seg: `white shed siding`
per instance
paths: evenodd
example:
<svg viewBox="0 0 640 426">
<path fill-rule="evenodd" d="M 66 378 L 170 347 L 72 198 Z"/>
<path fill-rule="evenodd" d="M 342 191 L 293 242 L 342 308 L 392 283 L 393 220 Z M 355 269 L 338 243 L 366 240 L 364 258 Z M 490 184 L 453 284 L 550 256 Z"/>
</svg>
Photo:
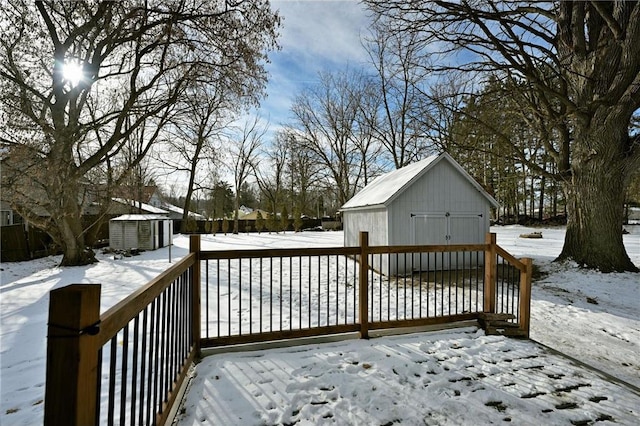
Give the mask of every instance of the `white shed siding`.
<svg viewBox="0 0 640 426">
<path fill-rule="evenodd" d="M 447 211 L 452 215 L 462 215 L 471 218 L 475 215 L 486 223 L 488 229 L 489 204 L 484 196 L 448 162 L 441 161 L 404 191 L 389 205 L 390 231 L 391 236 L 388 244 L 441 244 L 443 241 L 434 241 L 430 238 L 427 242 L 423 237 L 414 235 L 411 224 L 411 215 L 446 215 Z M 483 234 L 479 240 L 476 235 L 478 220 L 469 220 L 468 230 L 456 225 L 456 233 L 453 237 L 457 243 L 481 243 L 485 240 Z"/>
<path fill-rule="evenodd" d="M 135 249 L 152 250 L 163 247 L 171 243 L 170 219 L 164 217 L 160 217 L 141 215 L 126 215 L 110 220 L 109 228 L 110 246 L 112 249 L 123 250 Z"/>
<path fill-rule="evenodd" d="M 345 247 L 359 246 L 359 236 L 360 232 L 369 232 L 369 245 L 388 245 L 388 227 L 387 210 L 383 208 L 361 210 L 345 211 L 342 216 L 344 233 L 344 243 Z"/>
<path fill-rule="evenodd" d="M 445 244 L 483 244 L 485 234 L 489 229 L 490 209 L 492 205 L 497 206 L 497 202 L 446 153 L 436 157 L 431 157 L 379 177 L 343 206 L 345 245 L 357 245 L 359 230 L 370 231 L 370 245 Z M 417 255 L 413 263 L 412 259 L 390 260 L 393 264 L 373 265 L 386 274 L 402 274 L 420 268 Z M 456 262 L 431 261 L 429 268 L 454 268 L 458 266 L 474 264 L 480 261 L 478 257 L 465 256 Z"/>
</svg>

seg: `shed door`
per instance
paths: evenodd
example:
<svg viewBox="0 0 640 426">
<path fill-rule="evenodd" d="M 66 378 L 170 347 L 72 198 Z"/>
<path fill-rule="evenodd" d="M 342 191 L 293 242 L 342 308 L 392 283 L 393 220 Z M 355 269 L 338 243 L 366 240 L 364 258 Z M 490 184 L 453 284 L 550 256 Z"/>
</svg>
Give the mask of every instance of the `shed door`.
<svg viewBox="0 0 640 426">
<path fill-rule="evenodd" d="M 484 223 L 483 216 L 480 212 L 480 214 L 451 214 L 448 219 L 448 235 L 449 237 L 448 244 L 480 244 L 484 242 L 484 231 L 483 227 Z"/>
<path fill-rule="evenodd" d="M 414 214 L 410 215 L 412 220 L 413 238 L 412 244 L 427 245 L 472 244 L 480 244 L 484 242 L 483 213 L 447 213 L 434 213 Z"/>
<path fill-rule="evenodd" d="M 482 213 L 432 213 L 412 214 L 411 219 L 413 240 L 411 244 L 422 245 L 478 244 L 483 243 L 485 230 L 483 228 L 484 222 Z M 471 261 L 471 255 L 469 254 L 456 258 L 454 254 L 448 255 L 430 253 L 432 254 L 423 254 L 421 259 L 414 260 L 414 270 L 423 269 L 449 269 L 464 264 L 468 265 Z"/>
<path fill-rule="evenodd" d="M 161 248 L 165 246 L 165 227 L 166 221 L 162 220 L 158 222 L 158 232 L 157 234 L 158 238 L 158 242 L 156 248 Z"/>
<path fill-rule="evenodd" d="M 440 213 L 434 213 L 430 214 L 418 214 L 412 215 L 413 235 L 413 244 L 422 245 L 443 245 L 448 243 L 447 239 L 448 233 L 448 217 Z"/>
<path fill-rule="evenodd" d="M 146 250 L 150 250 L 154 249 L 153 242 L 153 236 L 152 227 L 153 223 L 150 221 L 139 221 L 138 224 L 138 244 L 139 242 L 138 248 Z"/>
<path fill-rule="evenodd" d="M 122 248 L 126 250 L 133 248 L 138 248 L 138 223 L 135 221 L 125 221 L 123 227 L 123 239 L 124 243 Z"/>
</svg>

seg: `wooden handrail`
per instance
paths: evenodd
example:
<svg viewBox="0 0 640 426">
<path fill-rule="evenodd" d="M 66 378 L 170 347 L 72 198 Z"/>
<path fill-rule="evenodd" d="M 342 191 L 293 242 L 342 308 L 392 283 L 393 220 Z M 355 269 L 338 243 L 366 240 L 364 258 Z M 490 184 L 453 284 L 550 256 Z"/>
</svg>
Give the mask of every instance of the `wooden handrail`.
<svg viewBox="0 0 640 426">
<path fill-rule="evenodd" d="M 498 245 L 496 245 L 496 253 L 498 254 L 519 270 L 523 272 L 526 268 L 526 265 L 520 260 L 516 258 L 504 249 Z"/>
<path fill-rule="evenodd" d="M 200 260 L 215 259 L 226 259 L 280 257 L 316 256 L 329 255 L 356 255 L 360 253 L 360 247 L 321 247 L 317 248 L 305 248 L 293 249 L 289 248 L 277 249 L 261 249 L 239 250 L 200 251 Z"/>
<path fill-rule="evenodd" d="M 372 254 L 399 253 L 420 253 L 443 252 L 457 252 L 484 251 L 488 249 L 488 244 L 459 244 L 457 245 L 413 245 L 391 246 L 369 246 L 368 252 Z"/>
<path fill-rule="evenodd" d="M 144 309 L 176 279 L 190 267 L 194 265 L 197 258 L 197 254 L 189 254 L 182 259 L 170 268 L 144 286 L 134 292 L 101 315 L 100 332 L 98 336 L 100 347 L 106 343 Z"/>
</svg>

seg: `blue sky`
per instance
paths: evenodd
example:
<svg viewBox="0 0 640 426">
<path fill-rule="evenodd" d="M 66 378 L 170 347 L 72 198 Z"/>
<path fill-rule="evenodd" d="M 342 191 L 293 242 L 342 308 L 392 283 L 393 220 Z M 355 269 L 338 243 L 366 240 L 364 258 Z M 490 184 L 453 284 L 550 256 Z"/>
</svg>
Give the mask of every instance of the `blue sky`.
<svg viewBox="0 0 640 426">
<path fill-rule="evenodd" d="M 359 67 L 367 63 L 368 56 L 361 43 L 361 35 L 368 33 L 369 21 L 367 13 L 362 5 L 356 0 L 272 0 L 272 8 L 279 11 L 282 18 L 279 41 L 282 50 L 269 54 L 270 63 L 265 66 L 270 75 L 266 90 L 266 98 L 262 100 L 260 108 L 238 119 L 235 125 L 242 126 L 244 122 L 253 120 L 253 116 L 257 115 L 263 125 L 269 125 L 263 142 L 270 144 L 275 131 L 291 120 L 290 109 L 294 98 L 306 86 L 318 83 L 318 72 L 343 70 L 347 67 Z M 179 172 L 165 176 L 157 175 L 155 179 L 169 191 L 186 192 L 186 177 Z M 231 183 L 233 179 L 226 167 L 221 167 L 222 179 Z M 206 179 L 206 171 L 204 174 L 198 179 Z"/>
<path fill-rule="evenodd" d="M 267 87 L 267 98 L 263 100 L 257 113 L 264 120 L 268 120 L 273 128 L 286 123 L 290 117 L 289 111 L 293 99 L 304 87 L 318 82 L 318 72 L 342 70 L 347 67 L 358 67 L 367 62 L 367 55 L 360 41 L 361 34 L 367 34 L 369 21 L 366 10 L 358 1 L 310 0 L 295 1 L 291 0 L 274 0 L 271 7 L 279 12 L 282 18 L 279 41 L 281 46 L 281 50 L 270 54 L 271 63 L 267 65 L 269 80 Z"/>
</svg>

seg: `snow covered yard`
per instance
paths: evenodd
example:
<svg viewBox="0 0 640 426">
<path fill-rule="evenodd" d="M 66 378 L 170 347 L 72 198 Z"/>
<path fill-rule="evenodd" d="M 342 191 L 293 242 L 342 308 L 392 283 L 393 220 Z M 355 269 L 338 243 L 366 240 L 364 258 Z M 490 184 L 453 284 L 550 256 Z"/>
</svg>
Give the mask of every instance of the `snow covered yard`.
<svg viewBox="0 0 640 426">
<path fill-rule="evenodd" d="M 370 423 L 366 419 L 383 424 L 401 420 L 406 424 L 458 424 L 510 420 L 522 424 L 544 419 L 557 424 L 587 424 L 596 420 L 628 424 L 638 424 L 639 394 L 597 376 L 527 342 L 484 336 L 473 329 L 462 330 L 301 347 L 207 357 L 200 365 L 180 424 L 198 424 L 204 417 L 212 424 L 237 424 L 233 416 L 242 415 L 242 424 L 296 423 Z M 531 337 L 636 386 L 640 386 L 640 281 L 638 274 L 604 274 L 582 271 L 574 266 L 550 263 L 561 250 L 564 229 L 532 229 L 515 226 L 492 228 L 498 235 L 498 244 L 517 256 L 530 256 L 546 276 L 533 284 Z M 48 291 L 73 283 L 103 283 L 102 307 L 103 311 L 170 266 L 167 248 L 118 261 L 107 255 L 99 255 L 101 262 L 87 267 L 57 268 L 58 257 L 2 265 L 0 292 L 0 425 L 29 425 L 42 423 L 44 388 Z M 202 249 L 342 246 L 342 232 L 310 233 L 274 235 L 203 236 Z M 640 226 L 635 225 L 624 240 L 633 262 L 640 265 Z M 185 255 L 189 240 L 179 235 L 171 252 L 174 260 Z M 543 239 L 519 239 L 518 234 L 542 230 Z M 237 396 L 232 404 L 223 401 L 230 395 Z"/>
</svg>

